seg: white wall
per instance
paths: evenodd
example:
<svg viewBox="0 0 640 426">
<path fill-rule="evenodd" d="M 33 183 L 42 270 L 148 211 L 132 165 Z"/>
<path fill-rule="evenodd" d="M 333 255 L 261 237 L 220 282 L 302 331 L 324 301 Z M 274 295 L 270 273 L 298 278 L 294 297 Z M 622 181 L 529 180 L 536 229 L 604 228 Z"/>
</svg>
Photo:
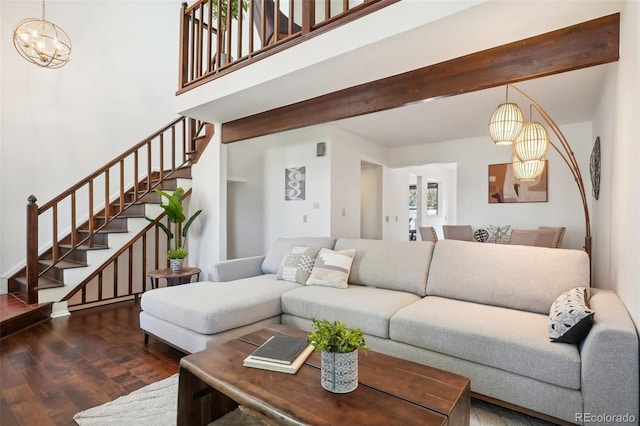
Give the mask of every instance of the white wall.
<svg viewBox="0 0 640 426">
<path fill-rule="evenodd" d="M 637 1 L 627 1 L 621 14 L 620 57 L 616 74 L 609 79 L 603 89 L 603 95 L 593 133 L 600 136 L 602 149 L 602 165 L 600 199 L 592 203 L 594 215 L 594 251 L 602 246 L 602 251 L 596 251 L 594 258 L 596 286 L 614 289 L 622 299 L 634 320 L 636 328 L 640 328 L 640 235 L 640 209 L 638 203 L 640 196 L 640 180 L 638 176 L 640 128 L 637 121 L 640 116 L 640 23 L 640 6 Z"/>
<path fill-rule="evenodd" d="M 264 218 L 263 184 L 264 168 L 263 147 L 267 142 L 260 140 L 251 140 L 227 145 L 227 172 L 229 180 L 227 186 L 227 255 L 228 259 L 264 254 L 263 243 L 265 225 Z"/>
<path fill-rule="evenodd" d="M 196 166 L 192 168 L 192 193 L 190 197 L 188 206 L 189 214 L 199 209 L 203 209 L 202 213 L 192 225 L 189 231 L 189 241 L 188 245 L 189 255 L 188 262 L 190 266 L 198 266 L 202 271 L 201 279 L 212 279 L 211 269 L 214 264 L 226 258 L 227 218 L 226 213 L 227 209 L 226 202 L 227 183 L 226 179 L 227 171 L 227 146 L 220 144 L 220 123 L 215 123 L 215 133 Z"/>
<path fill-rule="evenodd" d="M 403 168 L 384 168 L 383 199 L 383 240 L 408 240 L 409 219 L 408 202 L 408 192 L 409 174 L 407 170 Z"/>
<path fill-rule="evenodd" d="M 277 237 L 318 236 L 331 236 L 330 219 L 331 215 L 330 156 L 316 157 L 316 143 L 326 141 L 326 134 L 309 129 L 309 132 L 289 132 L 280 134 L 264 155 L 264 223 L 269 225 L 265 227 L 264 246 L 265 253 Z M 285 200 L 285 169 L 304 166 L 306 175 L 304 200 Z"/>
<path fill-rule="evenodd" d="M 6 291 L 6 278 L 25 263 L 25 209 L 28 195 L 35 194 L 39 204 L 43 204 L 127 149 L 176 118 L 175 101 L 180 1 L 46 1 L 46 18 L 63 28 L 70 36 L 73 48 L 71 62 L 59 69 L 54 70 L 39 68 L 20 57 L 13 47 L 11 29 L 21 20 L 28 17 L 41 17 L 41 1 L 0 1 L 0 26 L 3 32 L 0 43 L 0 121 L 2 125 L 0 137 L 0 275 L 3 279 L 0 291 Z"/>
<path fill-rule="evenodd" d="M 333 208 L 332 225 L 333 236 L 359 237 L 360 225 L 360 195 L 361 165 L 362 161 L 382 166 L 382 238 L 389 239 L 403 240 L 407 239 L 408 223 L 408 197 L 407 193 L 408 177 L 400 178 L 396 172 L 388 167 L 389 149 L 338 128 L 331 128 L 332 168 L 332 204 Z M 403 184 L 404 190 L 399 193 L 389 188 L 397 188 L 398 182 L 404 178 Z M 342 208 L 346 208 L 346 217 L 341 216 Z M 358 212 L 350 215 L 351 211 Z"/>
<path fill-rule="evenodd" d="M 358 136 L 337 128 L 331 128 L 330 135 L 331 180 L 331 235 L 335 237 L 360 238 L 361 220 L 361 173 L 362 161 L 374 164 L 382 165 L 386 164 L 388 151 L 384 148 Z"/>
<path fill-rule="evenodd" d="M 513 228 L 535 229 L 539 226 L 565 226 L 567 229 L 563 244 L 564 248 L 583 248 L 585 231 L 582 205 L 577 188 L 568 168 L 555 152 L 550 151 L 548 157 L 548 202 L 534 203 L 488 204 L 488 164 L 510 163 L 511 147 L 497 147 L 487 137 L 482 137 L 392 149 L 390 164 L 395 167 L 436 163 L 457 162 L 457 215 L 448 218 L 448 223 L 469 224 L 476 228 L 485 228 L 490 225 L 497 226 L 509 225 Z M 588 177 L 588 160 L 592 142 L 591 123 L 580 123 L 560 127 L 572 145 L 586 180 L 587 192 L 591 193 L 591 187 Z"/>
</svg>

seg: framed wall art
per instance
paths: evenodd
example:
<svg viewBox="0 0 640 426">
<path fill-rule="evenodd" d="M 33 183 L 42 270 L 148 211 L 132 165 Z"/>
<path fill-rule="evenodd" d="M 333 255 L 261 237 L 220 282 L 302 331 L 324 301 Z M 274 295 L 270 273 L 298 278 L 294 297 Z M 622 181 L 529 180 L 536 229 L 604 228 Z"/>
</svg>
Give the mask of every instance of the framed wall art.
<svg viewBox="0 0 640 426">
<path fill-rule="evenodd" d="M 305 200 L 305 193 L 306 169 L 305 165 L 300 167 L 294 167 L 285 169 L 285 200 L 289 201 L 296 200 Z"/>
<path fill-rule="evenodd" d="M 547 174 L 548 164 L 546 161 L 544 170 L 541 176 L 534 181 L 518 181 L 513 174 L 511 163 L 495 164 L 488 166 L 488 201 L 490 204 L 495 203 L 512 203 L 535 202 L 547 202 Z"/>
</svg>

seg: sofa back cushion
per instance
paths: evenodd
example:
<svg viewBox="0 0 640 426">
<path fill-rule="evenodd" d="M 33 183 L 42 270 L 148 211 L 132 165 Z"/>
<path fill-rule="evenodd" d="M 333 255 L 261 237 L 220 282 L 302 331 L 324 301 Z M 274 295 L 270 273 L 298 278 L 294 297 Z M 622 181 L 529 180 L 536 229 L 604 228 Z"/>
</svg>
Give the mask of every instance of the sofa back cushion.
<svg viewBox="0 0 640 426">
<path fill-rule="evenodd" d="M 263 273 L 267 274 L 271 273 L 276 274 L 285 255 L 292 248 L 296 246 L 313 247 L 333 249 L 335 244 L 336 239 L 328 237 L 295 237 L 293 238 L 279 238 L 273 243 L 262 264 L 262 269 Z"/>
<path fill-rule="evenodd" d="M 409 292 L 422 297 L 426 295 L 426 282 L 434 246 L 434 243 L 426 241 L 405 241 L 354 239 L 339 238 L 336 242 L 335 250 L 355 249 L 356 251 L 349 278 L 349 284 L 363 285 L 386 289 Z"/>
<path fill-rule="evenodd" d="M 589 287 L 590 279 L 589 256 L 583 251 L 575 250 L 470 242 L 450 240 L 442 240 L 437 243 L 433 255 L 427 285 L 427 294 L 544 314 L 548 314 L 553 301 L 561 294 L 575 287 Z"/>
</svg>

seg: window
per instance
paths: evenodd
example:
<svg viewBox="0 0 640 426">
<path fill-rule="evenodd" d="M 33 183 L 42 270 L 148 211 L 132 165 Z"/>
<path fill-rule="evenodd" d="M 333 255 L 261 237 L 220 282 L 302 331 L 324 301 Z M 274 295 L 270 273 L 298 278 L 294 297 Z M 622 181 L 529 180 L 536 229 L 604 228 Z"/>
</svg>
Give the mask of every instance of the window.
<svg viewBox="0 0 640 426">
<path fill-rule="evenodd" d="M 439 184 L 436 182 L 427 182 L 426 201 L 426 216 L 438 216 L 438 188 Z"/>
</svg>

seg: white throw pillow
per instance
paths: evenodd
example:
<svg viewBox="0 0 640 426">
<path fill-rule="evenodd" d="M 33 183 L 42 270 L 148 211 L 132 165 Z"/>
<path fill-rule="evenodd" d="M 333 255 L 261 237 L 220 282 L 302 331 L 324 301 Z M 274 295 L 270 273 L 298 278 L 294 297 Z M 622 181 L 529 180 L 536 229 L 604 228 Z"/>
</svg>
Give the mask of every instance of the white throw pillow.
<svg viewBox="0 0 640 426">
<path fill-rule="evenodd" d="M 338 251 L 322 248 L 316 258 L 314 266 L 310 276 L 306 283 L 308 285 L 318 285 L 339 288 L 348 288 L 348 279 L 356 249 L 349 249 Z"/>
</svg>

